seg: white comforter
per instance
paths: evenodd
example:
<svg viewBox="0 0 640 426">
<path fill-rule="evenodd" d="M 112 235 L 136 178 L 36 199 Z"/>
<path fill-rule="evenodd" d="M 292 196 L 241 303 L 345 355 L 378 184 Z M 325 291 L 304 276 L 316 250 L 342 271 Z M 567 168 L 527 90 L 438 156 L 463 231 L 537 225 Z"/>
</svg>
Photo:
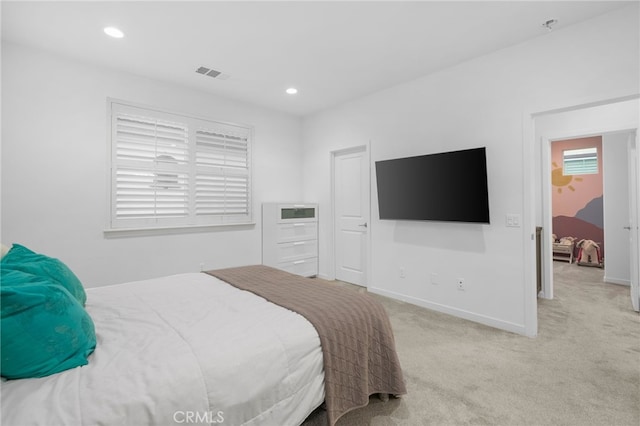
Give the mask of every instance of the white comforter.
<svg viewBox="0 0 640 426">
<path fill-rule="evenodd" d="M 2 426 L 37 424 L 44 425 L 137 425 L 153 424 L 298 425 L 324 400 L 322 356 L 318 335 L 312 325 L 301 316 L 203 273 L 192 273 L 105 287 L 88 289 L 87 309 L 95 323 L 98 342 L 96 351 L 90 356 L 88 365 L 44 378 L 3 381 L 1 387 Z"/>
</svg>

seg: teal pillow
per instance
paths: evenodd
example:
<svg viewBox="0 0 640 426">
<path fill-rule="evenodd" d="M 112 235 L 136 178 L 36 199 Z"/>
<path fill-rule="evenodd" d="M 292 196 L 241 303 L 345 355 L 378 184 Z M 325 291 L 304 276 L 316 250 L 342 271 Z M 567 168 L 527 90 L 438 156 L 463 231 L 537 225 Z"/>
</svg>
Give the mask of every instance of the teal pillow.
<svg viewBox="0 0 640 426">
<path fill-rule="evenodd" d="M 0 268 L 4 269 L 21 271 L 47 279 L 62 286 L 70 293 L 84 306 L 86 301 L 86 294 L 82 284 L 75 274 L 60 260 L 36 253 L 21 245 L 14 243 L 8 253 L 4 256 L 0 262 Z"/>
<path fill-rule="evenodd" d="M 0 364 L 1 376 L 11 379 L 42 377 L 87 364 L 89 355 L 94 351 L 96 344 L 95 328 L 90 316 L 80 304 L 67 290 L 44 279 L 18 271 L 3 271 L 0 289 L 1 331 Z M 15 283 L 23 281 L 20 285 L 6 285 L 11 282 Z"/>
<path fill-rule="evenodd" d="M 27 284 L 59 285 L 47 281 L 43 278 L 35 275 L 20 271 L 6 268 L 2 267 L 0 270 L 0 286 L 5 287 Z"/>
</svg>

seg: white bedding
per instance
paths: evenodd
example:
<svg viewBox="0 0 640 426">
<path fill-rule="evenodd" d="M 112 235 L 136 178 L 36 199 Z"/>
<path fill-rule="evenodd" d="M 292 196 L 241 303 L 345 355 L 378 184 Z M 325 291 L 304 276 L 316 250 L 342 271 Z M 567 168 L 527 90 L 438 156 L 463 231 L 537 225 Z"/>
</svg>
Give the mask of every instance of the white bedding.
<svg viewBox="0 0 640 426">
<path fill-rule="evenodd" d="M 87 289 L 87 309 L 94 321 L 98 340 L 96 351 L 90 356 L 88 365 L 44 378 L 3 381 L 1 385 L 2 426 L 37 424 L 44 425 L 132 425 L 158 424 L 299 425 L 324 399 L 324 378 L 320 342 L 314 327 L 301 316 L 203 273 L 190 273 L 112 286 Z"/>
</svg>

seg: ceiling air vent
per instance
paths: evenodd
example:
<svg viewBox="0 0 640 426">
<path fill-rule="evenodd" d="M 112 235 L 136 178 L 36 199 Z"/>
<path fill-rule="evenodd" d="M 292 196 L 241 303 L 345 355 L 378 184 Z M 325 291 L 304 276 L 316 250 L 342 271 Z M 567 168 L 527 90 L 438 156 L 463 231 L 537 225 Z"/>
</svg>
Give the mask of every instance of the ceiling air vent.
<svg viewBox="0 0 640 426">
<path fill-rule="evenodd" d="M 196 68 L 196 73 L 197 73 L 208 76 L 214 78 L 225 80 L 229 78 L 229 75 L 228 75 L 216 70 L 202 66 L 200 66 L 197 70 Z"/>
</svg>

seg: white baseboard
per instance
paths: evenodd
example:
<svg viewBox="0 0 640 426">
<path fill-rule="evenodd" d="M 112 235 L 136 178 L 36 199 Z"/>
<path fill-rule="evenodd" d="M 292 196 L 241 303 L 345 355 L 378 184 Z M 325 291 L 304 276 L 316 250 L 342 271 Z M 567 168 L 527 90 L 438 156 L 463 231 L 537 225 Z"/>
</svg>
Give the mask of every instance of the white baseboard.
<svg viewBox="0 0 640 426">
<path fill-rule="evenodd" d="M 621 279 L 613 277 L 610 277 L 605 275 L 603 279 L 604 282 L 609 283 L 627 286 L 630 286 L 631 284 L 630 280 L 626 279 Z"/>
<path fill-rule="evenodd" d="M 518 324 L 482 315 L 452 307 L 405 295 L 382 289 L 369 287 L 367 291 L 391 298 L 450 315 L 492 327 L 526 336 L 528 336 L 524 324 Z"/>
</svg>

